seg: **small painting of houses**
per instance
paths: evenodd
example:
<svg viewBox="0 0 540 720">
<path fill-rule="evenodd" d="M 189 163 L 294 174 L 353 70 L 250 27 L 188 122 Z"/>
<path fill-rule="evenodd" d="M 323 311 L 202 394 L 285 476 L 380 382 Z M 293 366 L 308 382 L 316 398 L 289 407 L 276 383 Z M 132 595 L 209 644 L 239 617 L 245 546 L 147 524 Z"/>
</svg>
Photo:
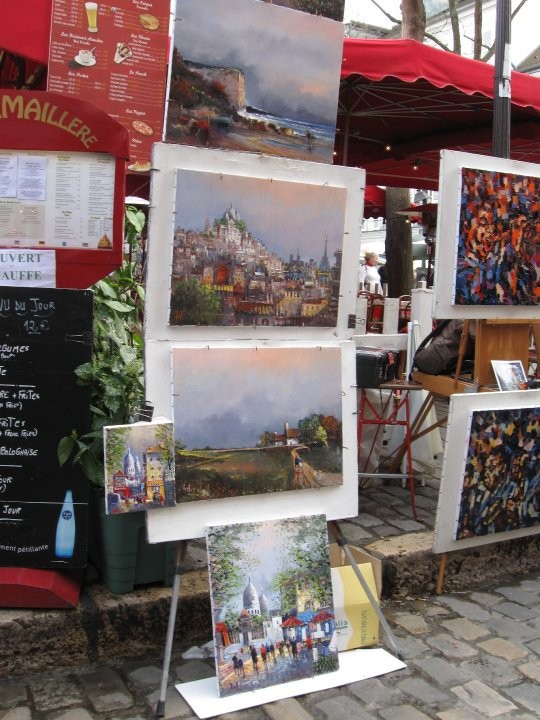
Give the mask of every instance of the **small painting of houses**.
<svg viewBox="0 0 540 720">
<path fill-rule="evenodd" d="M 107 514 L 117 514 L 175 505 L 174 450 L 174 431 L 172 422 L 145 422 L 128 425 L 108 426 L 104 427 L 105 475 L 105 497 Z"/>
<path fill-rule="evenodd" d="M 342 22 L 270 3 L 247 0 L 177 0 L 165 138 L 167 142 L 251 152 L 332 164 L 344 30 Z"/>
<path fill-rule="evenodd" d="M 336 327 L 337 322 L 341 282 L 342 251 L 347 191 L 340 187 L 190 170 L 178 170 L 174 216 L 169 325 L 176 326 Z"/>
<path fill-rule="evenodd" d="M 209 527 L 207 531 L 210 589 L 213 619 L 218 686 L 221 697 L 244 692 L 336 671 L 339 665 L 336 644 L 335 621 L 330 570 L 326 516 L 316 515 L 289 519 Z"/>
<path fill-rule="evenodd" d="M 332 487 L 343 484 L 342 455 L 342 410 L 341 349 L 337 347 L 266 347 L 248 348 L 238 347 L 176 348 L 172 349 L 174 422 L 175 426 L 177 502 L 184 502 L 312 488 Z"/>
</svg>

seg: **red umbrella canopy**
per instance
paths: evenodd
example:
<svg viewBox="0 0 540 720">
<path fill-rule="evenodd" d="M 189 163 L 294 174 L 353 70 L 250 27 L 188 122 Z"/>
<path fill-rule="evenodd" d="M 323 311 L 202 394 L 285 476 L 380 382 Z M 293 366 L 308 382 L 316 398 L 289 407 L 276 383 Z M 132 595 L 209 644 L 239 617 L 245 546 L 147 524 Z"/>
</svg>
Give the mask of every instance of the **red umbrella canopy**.
<svg viewBox="0 0 540 720">
<path fill-rule="evenodd" d="M 438 210 L 438 203 L 425 203 L 418 205 L 412 205 L 409 207 L 396 211 L 396 215 L 408 216 L 411 222 L 422 222 L 424 216 L 428 216 L 432 217 L 436 215 Z"/>
<path fill-rule="evenodd" d="M 386 191 L 383 189 L 375 185 L 367 185 L 364 192 L 364 218 L 370 218 L 385 217 L 386 213 Z"/>
<path fill-rule="evenodd" d="M 334 614 L 326 611 L 321 611 L 313 617 L 311 622 L 324 622 L 328 620 L 334 619 Z"/>
<path fill-rule="evenodd" d="M 306 624 L 294 616 L 289 616 L 286 620 L 281 623 L 281 627 L 289 628 L 293 627 L 297 627 Z"/>
<path fill-rule="evenodd" d="M 362 167 L 366 170 L 368 184 L 434 189 L 438 187 L 439 155 L 441 148 L 491 155 L 493 110 L 494 69 L 492 65 L 466 58 L 410 40 L 379 40 L 345 39 L 338 109 L 335 155 L 337 164 Z M 511 159 L 540 163 L 540 79 L 513 71 L 511 81 Z"/>
<path fill-rule="evenodd" d="M 25 0 L 24 7 L 15 2 L 2 2 L 2 21 L 0 25 L 0 48 L 31 59 L 43 64 L 48 63 L 48 55 L 50 31 L 52 8 L 52 0 Z"/>
</svg>

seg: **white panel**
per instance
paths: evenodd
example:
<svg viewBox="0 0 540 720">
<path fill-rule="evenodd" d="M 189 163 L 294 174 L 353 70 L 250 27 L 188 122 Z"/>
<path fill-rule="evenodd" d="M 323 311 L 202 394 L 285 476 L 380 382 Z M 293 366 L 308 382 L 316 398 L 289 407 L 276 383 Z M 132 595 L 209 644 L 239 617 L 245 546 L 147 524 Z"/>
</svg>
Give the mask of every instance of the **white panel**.
<svg viewBox="0 0 540 720">
<path fill-rule="evenodd" d="M 154 405 L 156 414 L 172 417 L 171 347 L 208 347 L 214 348 L 225 347 L 289 347 L 293 348 L 318 347 L 341 347 L 342 377 L 343 475 L 343 484 L 338 486 L 299 490 L 195 502 L 181 503 L 173 507 L 147 511 L 147 532 L 150 543 L 204 537 L 207 525 L 260 521 L 276 518 L 281 518 L 323 513 L 331 520 L 357 516 L 358 510 L 357 448 L 356 420 L 356 347 L 354 342 L 333 343 L 329 342 L 313 343 L 271 343 L 267 341 L 243 342 L 180 343 L 172 345 L 168 342 L 151 340 L 146 342 L 147 397 Z"/>
<path fill-rule="evenodd" d="M 349 328 L 349 317 L 355 314 L 359 249 L 363 210 L 363 197 L 365 185 L 365 171 L 357 169 L 284 159 L 254 154 L 157 143 L 153 147 L 153 159 L 151 179 L 151 200 L 148 230 L 148 262 L 145 328 L 146 339 L 174 341 L 211 339 L 303 339 L 339 340 L 351 338 L 354 328 Z M 295 183 L 342 189 L 345 194 L 345 214 L 343 228 L 342 265 L 337 323 L 335 327 L 264 327 L 168 326 L 177 173 L 181 169 L 267 180 Z M 324 250 L 324 237 L 314 238 L 312 258 L 318 258 Z M 276 207 L 276 212 L 286 212 L 286 208 Z M 324 216 L 320 216 L 321 226 L 324 226 Z"/>
</svg>

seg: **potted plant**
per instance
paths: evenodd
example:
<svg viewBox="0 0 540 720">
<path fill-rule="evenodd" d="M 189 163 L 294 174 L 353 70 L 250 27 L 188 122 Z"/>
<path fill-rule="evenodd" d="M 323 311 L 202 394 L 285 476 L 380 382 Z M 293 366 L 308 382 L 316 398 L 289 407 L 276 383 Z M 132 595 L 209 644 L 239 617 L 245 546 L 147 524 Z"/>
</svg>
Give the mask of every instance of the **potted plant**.
<svg viewBox="0 0 540 720">
<path fill-rule="evenodd" d="M 61 439 L 58 448 L 58 457 L 61 465 L 69 460 L 78 463 L 91 484 L 89 507 L 89 556 L 100 571 L 108 588 L 114 592 L 130 592 L 135 585 L 159 581 L 171 584 L 174 571 L 174 549 L 172 543 L 150 545 L 146 540 L 145 512 L 135 512 L 112 516 L 105 514 L 103 426 L 127 424 L 146 417 L 149 410 L 145 403 L 144 380 L 143 331 L 144 287 L 143 283 L 144 251 L 141 236 L 145 223 L 145 213 L 132 206 L 127 206 L 125 212 L 125 254 L 122 266 L 93 286 L 93 349 L 91 361 L 81 365 L 75 370 L 79 384 L 90 388 L 91 427 L 89 432 L 81 435 L 74 428 L 70 435 Z"/>
</svg>

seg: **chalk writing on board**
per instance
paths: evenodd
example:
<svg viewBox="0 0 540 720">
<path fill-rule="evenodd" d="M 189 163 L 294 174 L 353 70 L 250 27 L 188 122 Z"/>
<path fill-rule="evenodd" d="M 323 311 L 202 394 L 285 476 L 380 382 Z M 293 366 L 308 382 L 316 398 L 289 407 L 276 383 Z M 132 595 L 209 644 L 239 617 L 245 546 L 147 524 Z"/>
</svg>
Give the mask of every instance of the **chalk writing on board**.
<svg viewBox="0 0 540 720">
<path fill-rule="evenodd" d="M 82 567 L 86 564 L 87 506 L 87 481 L 77 467 L 59 467 L 57 453 L 59 439 L 81 424 L 89 415 L 89 397 L 87 389 L 78 387 L 74 369 L 91 358 L 92 292 L 84 291 L 0 287 L 0 566 L 47 567 Z M 68 489 L 72 492 L 72 513 L 76 521 L 75 532 L 70 518 L 68 543 L 64 542 L 59 556 L 56 540 L 59 519 Z"/>
</svg>

